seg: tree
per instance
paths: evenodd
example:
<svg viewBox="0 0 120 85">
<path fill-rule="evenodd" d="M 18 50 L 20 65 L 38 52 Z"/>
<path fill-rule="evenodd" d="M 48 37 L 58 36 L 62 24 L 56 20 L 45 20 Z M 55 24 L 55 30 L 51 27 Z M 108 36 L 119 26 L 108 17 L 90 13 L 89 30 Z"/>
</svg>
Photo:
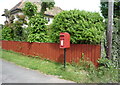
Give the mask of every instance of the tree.
<svg viewBox="0 0 120 85">
<path fill-rule="evenodd" d="M 108 18 L 108 0 L 106 2 L 103 0 L 101 0 L 101 4 L 100 2 L 101 6 L 100 7 L 102 15 L 105 17 L 103 18 Z M 120 0 L 114 0 L 114 16 L 113 14 L 114 18 L 120 18 Z"/>
<path fill-rule="evenodd" d="M 48 1 L 46 3 L 45 0 L 40 0 L 42 1 L 41 5 L 41 9 L 40 13 L 43 14 L 44 14 L 44 12 L 48 9 L 46 8 L 51 9 L 53 6 L 54 8 L 55 3 L 54 0 L 52 0 L 52 3 L 50 0 L 46 0 Z"/>
<path fill-rule="evenodd" d="M 7 21 L 10 16 L 10 11 L 7 9 L 4 10 L 4 15 L 2 15 L 6 17 L 6 19 Z"/>
<path fill-rule="evenodd" d="M 37 12 L 37 6 L 34 4 L 30 2 L 26 2 L 24 8 L 22 9 L 23 13 L 29 17 L 30 18 L 36 14 Z"/>
<path fill-rule="evenodd" d="M 78 44 L 84 43 L 85 44 L 100 44 L 101 41 L 103 37 L 104 30 L 103 17 L 101 17 L 99 13 L 93 12 L 89 12 L 77 10 L 71 10 L 69 11 L 63 11 L 54 17 L 54 18 L 51 29 L 52 30 L 52 34 L 51 37 L 53 41 L 53 42 L 57 42 L 58 44 L 59 40 L 59 33 L 62 32 L 68 32 L 71 36 L 71 43 Z"/>
<path fill-rule="evenodd" d="M 114 13 L 113 18 L 114 16 L 113 21 L 113 27 L 112 38 L 113 36 L 112 41 L 112 60 L 116 60 L 115 61 L 117 60 L 119 55 L 118 56 L 119 52 L 118 54 L 119 43 L 118 41 L 119 41 L 118 37 L 120 34 L 119 35 L 120 31 L 120 24 L 119 26 L 120 20 L 119 21 L 120 15 L 120 0 L 114 0 Z M 107 17 L 108 19 L 108 2 L 102 2 L 104 0 L 101 0 L 101 8 L 100 7 L 101 11 L 101 12 L 104 17 L 106 22 L 108 21 Z M 104 46 L 106 50 L 106 40 L 104 40 Z M 106 29 L 107 27 L 107 22 L 106 24 Z M 118 63 L 117 61 L 116 64 Z M 107 37 L 106 38 L 107 40 Z"/>
<path fill-rule="evenodd" d="M 24 8 L 22 9 L 23 13 L 29 17 L 30 19 L 33 15 L 34 17 L 36 13 L 37 15 L 37 6 L 34 4 L 30 2 L 26 2 Z M 53 6 L 54 8 L 55 3 L 54 0 L 52 0 L 52 3 L 51 0 L 46 0 L 48 1 L 42 0 L 41 1 L 41 5 L 40 3 L 41 8 L 40 13 L 41 14 L 43 15 L 46 10 L 48 9 L 46 8 L 51 9 Z"/>
<path fill-rule="evenodd" d="M 14 19 L 15 19 L 14 15 L 10 15 L 9 22 L 12 23 L 13 23 Z"/>
<path fill-rule="evenodd" d="M 120 54 L 119 52 L 120 48 L 119 49 L 120 45 L 120 41 L 119 43 L 120 39 L 119 37 L 120 33 L 120 26 L 119 22 L 120 24 L 120 19 L 116 18 L 114 18 L 114 26 L 113 33 L 112 46 L 113 44 L 112 49 L 112 59 L 115 63 L 117 67 L 118 66 L 118 62 Z"/>
<path fill-rule="evenodd" d="M 25 32 L 25 27 L 24 29 L 23 25 L 27 25 L 27 22 L 25 18 L 25 15 L 17 15 L 18 20 L 16 21 L 14 22 L 16 23 L 12 23 L 14 24 L 10 27 L 13 28 L 14 40 L 17 41 L 25 41 L 27 37 L 27 34 L 26 36 L 24 30 Z"/>
<path fill-rule="evenodd" d="M 10 11 L 8 9 L 4 9 L 4 14 L 1 16 L 5 16 L 6 18 L 5 24 L 8 24 L 9 23 Z"/>
<path fill-rule="evenodd" d="M 13 40 L 12 37 L 12 31 L 10 27 L 6 26 L 4 26 L 2 30 L 2 40 Z"/>
<path fill-rule="evenodd" d="M 1 16 L 5 16 L 6 18 L 5 24 L 10 24 L 14 22 L 12 21 L 16 18 L 10 13 L 12 12 L 7 9 L 5 9 L 4 12 L 5 13 Z"/>
<path fill-rule="evenodd" d="M 37 14 L 31 18 L 28 25 L 29 25 L 28 29 L 29 27 L 29 31 L 28 40 L 26 41 L 31 42 L 47 42 L 48 38 L 47 37 L 47 33 L 46 32 L 47 28 L 45 24 L 47 24 L 47 20 L 44 19 L 42 15 L 38 14 Z"/>
</svg>

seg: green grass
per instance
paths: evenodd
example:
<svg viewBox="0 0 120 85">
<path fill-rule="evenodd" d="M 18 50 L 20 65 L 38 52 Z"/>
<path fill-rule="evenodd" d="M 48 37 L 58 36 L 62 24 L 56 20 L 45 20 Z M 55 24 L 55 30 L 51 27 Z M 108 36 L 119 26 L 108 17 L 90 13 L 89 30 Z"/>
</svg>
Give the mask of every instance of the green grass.
<svg viewBox="0 0 120 85">
<path fill-rule="evenodd" d="M 82 70 L 78 72 L 73 71 L 76 69 L 72 66 L 71 65 L 67 65 L 66 69 L 64 69 L 62 64 L 53 62 L 46 60 L 38 59 L 34 58 L 21 55 L 21 54 L 10 51 L 2 50 L 2 58 L 8 61 L 13 62 L 18 65 L 22 65 L 21 66 L 35 70 L 37 70 L 46 74 L 52 75 L 56 75 L 60 78 L 73 81 L 82 83 L 87 81 L 86 72 L 85 72 Z"/>
<path fill-rule="evenodd" d="M 25 56 L 18 53 L 17 53 L 10 51 L 2 50 L 2 58 L 8 61 L 13 62 L 18 65 L 22 65 L 21 66 L 35 70 L 37 70 L 43 73 L 51 75 L 55 75 L 59 77 L 60 78 L 64 79 L 69 80 L 80 83 L 105 83 L 103 82 L 108 83 L 111 81 L 111 78 L 108 78 L 106 75 L 107 75 L 109 74 L 104 75 L 104 76 L 102 75 L 101 75 L 102 77 L 100 78 L 96 76 L 96 73 L 95 75 L 91 75 L 89 74 L 89 70 L 80 69 L 85 67 L 78 66 L 74 64 L 70 65 L 71 64 L 67 64 L 66 68 L 64 69 L 62 64 L 53 62 L 52 61 L 40 59 L 32 57 Z M 103 78 L 105 79 L 102 79 Z"/>
</svg>

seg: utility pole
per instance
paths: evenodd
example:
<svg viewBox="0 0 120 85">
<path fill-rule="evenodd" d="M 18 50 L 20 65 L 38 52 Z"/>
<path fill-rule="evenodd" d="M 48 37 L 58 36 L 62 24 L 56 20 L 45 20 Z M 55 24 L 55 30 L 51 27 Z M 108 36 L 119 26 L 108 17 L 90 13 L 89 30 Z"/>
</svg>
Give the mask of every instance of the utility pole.
<svg viewBox="0 0 120 85">
<path fill-rule="evenodd" d="M 108 22 L 107 35 L 107 55 L 106 55 L 108 59 L 113 59 L 111 58 L 112 44 L 112 38 L 113 24 L 113 12 L 114 4 L 114 0 L 108 0 Z"/>
</svg>

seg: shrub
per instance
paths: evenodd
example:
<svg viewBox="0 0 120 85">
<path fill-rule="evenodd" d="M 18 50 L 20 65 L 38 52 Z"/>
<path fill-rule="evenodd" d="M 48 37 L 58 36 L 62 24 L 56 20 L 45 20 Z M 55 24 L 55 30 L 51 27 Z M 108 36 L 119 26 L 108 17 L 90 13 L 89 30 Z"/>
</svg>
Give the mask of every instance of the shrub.
<svg viewBox="0 0 120 85">
<path fill-rule="evenodd" d="M 91 61 L 86 61 L 84 57 L 82 57 L 78 63 L 74 63 L 74 62 L 71 64 L 69 65 L 71 65 L 75 68 L 73 70 L 76 72 L 81 72 L 79 71 L 83 70 L 87 73 L 86 74 L 87 79 L 91 80 L 86 82 L 93 83 L 117 83 L 119 81 L 118 78 L 119 77 L 118 72 L 118 68 L 116 68 L 115 64 L 110 60 L 106 59 L 108 58 L 102 57 L 98 60 L 99 66 L 98 65 L 97 69 Z"/>
<path fill-rule="evenodd" d="M 17 15 L 17 19 L 19 19 L 15 21 L 11 26 L 11 29 L 12 27 L 14 34 L 13 32 L 14 36 L 14 40 L 17 41 L 26 41 L 27 35 L 26 37 L 25 29 L 26 31 L 25 27 L 22 26 L 27 25 L 27 22 L 25 18 L 25 15 Z"/>
<path fill-rule="evenodd" d="M 0 26 L 0 40 L 2 40 L 2 28 Z"/>
<path fill-rule="evenodd" d="M 4 26 L 2 30 L 2 40 L 13 40 L 12 37 L 12 31 L 10 27 Z"/>
<path fill-rule="evenodd" d="M 108 58 L 103 57 L 98 60 L 99 66 L 98 68 L 94 70 L 90 70 L 89 72 L 89 76 L 88 76 L 91 80 L 96 81 L 97 84 L 97 82 L 102 83 L 111 83 L 111 82 L 115 83 L 119 81 L 118 78 L 118 68 L 116 68 L 115 64 L 110 60 L 106 59 Z"/>
<path fill-rule="evenodd" d="M 22 27 L 23 26 L 18 23 L 22 23 L 18 21 L 19 22 L 15 22 L 13 25 L 13 27 L 14 31 L 13 29 L 14 33 L 14 39 L 13 37 L 14 41 L 25 41 L 25 38 L 28 36 L 24 36 L 24 28 Z"/>
<path fill-rule="evenodd" d="M 102 38 L 103 33 L 104 29 L 103 18 L 98 14 L 100 13 L 93 12 L 95 13 L 83 11 L 77 10 L 72 10 L 68 11 L 64 11 L 60 13 L 56 16 L 55 17 L 53 21 L 52 28 L 53 32 L 51 38 L 52 36 L 53 42 L 59 42 L 59 33 L 62 32 L 66 32 L 70 33 L 71 37 L 71 43 L 75 43 L 79 44 L 83 42 L 83 43 L 92 44 L 99 44 Z"/>
<path fill-rule="evenodd" d="M 112 39 L 112 58 L 113 62 L 115 62 L 117 68 L 118 66 L 119 56 L 120 56 L 119 52 L 120 48 L 119 49 L 120 45 L 120 41 L 119 43 L 120 39 L 119 37 L 120 33 L 120 26 L 119 22 L 120 24 L 120 19 L 116 18 L 112 19 L 114 20 L 114 26 L 112 36 L 113 34 Z"/>
<path fill-rule="evenodd" d="M 22 10 L 24 13 L 26 15 L 30 18 L 36 14 L 37 12 L 37 6 L 36 5 L 31 3 L 32 2 L 26 2 L 24 8 Z"/>
<path fill-rule="evenodd" d="M 29 22 L 29 31 L 30 29 L 28 37 L 28 42 L 47 42 L 48 39 L 47 36 L 46 30 L 47 28 L 45 24 L 47 23 L 47 20 L 44 19 L 43 16 L 42 16 L 38 14 L 37 15 L 32 17 Z"/>
<path fill-rule="evenodd" d="M 119 22 L 120 24 L 120 19 L 116 18 L 114 18 L 113 21 L 113 26 L 112 39 L 112 52 L 111 50 L 112 56 L 112 60 L 116 65 L 117 68 L 118 66 L 119 62 L 118 64 L 119 60 L 119 55 L 120 57 L 119 52 L 120 43 L 119 45 L 120 37 L 119 39 L 120 32 L 120 26 Z M 106 54 L 107 50 L 107 34 L 104 35 L 104 40 L 100 43 L 102 43 L 102 56 L 106 57 L 107 52 Z M 107 25 L 108 19 L 106 19 L 105 22 L 106 28 L 105 26 L 106 29 L 106 33 L 107 31 Z"/>
</svg>

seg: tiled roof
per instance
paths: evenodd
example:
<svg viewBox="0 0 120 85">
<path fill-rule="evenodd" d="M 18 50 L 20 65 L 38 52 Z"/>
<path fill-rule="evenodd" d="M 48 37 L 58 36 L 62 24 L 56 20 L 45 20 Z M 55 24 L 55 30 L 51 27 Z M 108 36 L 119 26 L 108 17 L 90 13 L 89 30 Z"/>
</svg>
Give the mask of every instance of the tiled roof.
<svg viewBox="0 0 120 85">
<path fill-rule="evenodd" d="M 62 11 L 64 11 L 59 7 L 55 7 L 57 6 L 53 7 L 52 9 L 47 9 L 47 12 L 46 10 L 44 14 L 47 15 L 55 16 L 56 15 Z"/>
<path fill-rule="evenodd" d="M 62 11 L 63 10 L 59 7 L 55 7 L 57 6 L 53 7 L 53 8 L 49 10 L 48 8 L 46 12 L 45 10 L 45 15 L 52 16 L 54 16 Z M 13 11 L 11 12 L 15 13 L 14 10 L 19 9 L 19 10 L 23 8 L 24 6 L 24 2 L 26 1 L 23 0 L 16 5 L 9 11 Z M 36 4 L 37 8 L 38 6 L 38 11 L 41 9 L 40 2 L 31 2 L 35 4 Z M 31 0 L 29 0 L 29 1 L 30 1 Z"/>
<path fill-rule="evenodd" d="M 23 1 L 20 2 L 13 7 L 10 11 L 17 9 L 21 9 L 23 5 Z"/>
</svg>

